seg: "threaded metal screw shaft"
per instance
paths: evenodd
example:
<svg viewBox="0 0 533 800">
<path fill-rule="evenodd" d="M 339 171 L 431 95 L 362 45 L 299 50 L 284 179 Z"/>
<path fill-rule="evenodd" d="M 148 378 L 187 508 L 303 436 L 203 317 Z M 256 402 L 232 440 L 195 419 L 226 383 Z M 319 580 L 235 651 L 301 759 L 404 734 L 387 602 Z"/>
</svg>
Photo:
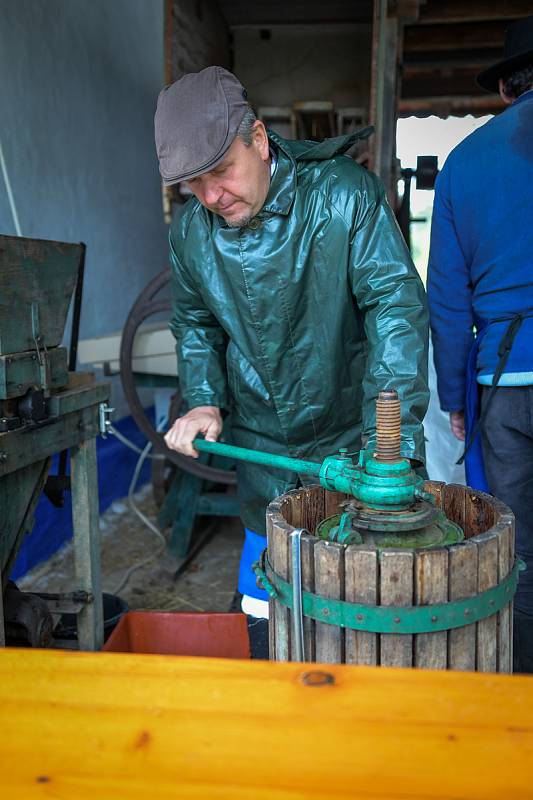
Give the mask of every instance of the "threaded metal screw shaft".
<svg viewBox="0 0 533 800">
<path fill-rule="evenodd" d="M 376 402 L 376 432 L 377 442 L 375 456 L 376 461 L 392 463 L 400 460 L 401 424 L 401 408 L 397 392 L 393 390 L 380 391 Z"/>
</svg>

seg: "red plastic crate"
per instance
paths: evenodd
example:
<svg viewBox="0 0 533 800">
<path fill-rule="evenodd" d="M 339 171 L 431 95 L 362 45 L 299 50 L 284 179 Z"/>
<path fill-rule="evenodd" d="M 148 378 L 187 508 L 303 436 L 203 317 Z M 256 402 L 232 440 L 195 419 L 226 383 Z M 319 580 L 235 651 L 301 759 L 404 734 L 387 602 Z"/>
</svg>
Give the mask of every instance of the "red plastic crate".
<svg viewBox="0 0 533 800">
<path fill-rule="evenodd" d="M 130 611 L 124 615 L 103 647 L 103 651 L 114 652 L 181 655 L 244 659 L 251 658 L 246 616 L 240 613 L 174 612 L 150 611 Z"/>
</svg>

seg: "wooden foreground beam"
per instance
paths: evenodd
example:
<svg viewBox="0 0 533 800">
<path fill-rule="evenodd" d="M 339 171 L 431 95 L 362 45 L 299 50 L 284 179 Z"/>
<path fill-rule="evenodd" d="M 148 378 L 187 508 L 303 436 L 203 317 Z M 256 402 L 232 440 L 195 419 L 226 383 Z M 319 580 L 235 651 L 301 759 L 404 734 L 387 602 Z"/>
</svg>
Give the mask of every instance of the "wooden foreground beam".
<svg viewBox="0 0 533 800">
<path fill-rule="evenodd" d="M 533 678 L 459 673 L 344 666 L 326 666 L 176 657 L 45 651 L 7 650 L 0 653 L 0 796 L 6 798 L 118 799 L 200 798 L 265 799 L 330 798 L 447 800 L 533 798 L 531 767 L 533 759 Z M 304 677 L 311 669 L 315 679 Z"/>
</svg>

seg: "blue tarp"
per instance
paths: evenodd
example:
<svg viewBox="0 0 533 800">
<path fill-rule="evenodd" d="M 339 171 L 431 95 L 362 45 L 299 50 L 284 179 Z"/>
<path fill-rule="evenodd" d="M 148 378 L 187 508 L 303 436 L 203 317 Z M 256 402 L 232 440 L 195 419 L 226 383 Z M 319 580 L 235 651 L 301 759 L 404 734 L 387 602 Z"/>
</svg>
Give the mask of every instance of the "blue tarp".
<svg viewBox="0 0 533 800">
<path fill-rule="evenodd" d="M 25 539 L 20 549 L 10 578 L 16 580 L 37 565 L 47 560 L 73 536 L 72 509 L 70 492 L 65 492 L 65 506 L 56 509 L 44 494 L 40 497 L 35 514 L 35 524 L 33 530 Z M 100 513 L 104 512 L 114 500 L 127 496 L 133 473 L 139 456 L 111 434 L 105 439 L 97 437 L 97 453 Z M 129 416 L 113 424 L 121 433 L 142 449 L 146 444 L 146 439 L 138 429 L 132 418 Z M 150 462 L 147 458 L 142 468 L 137 486 L 147 482 L 150 475 Z M 50 474 L 57 474 L 58 456 L 54 456 Z"/>
</svg>

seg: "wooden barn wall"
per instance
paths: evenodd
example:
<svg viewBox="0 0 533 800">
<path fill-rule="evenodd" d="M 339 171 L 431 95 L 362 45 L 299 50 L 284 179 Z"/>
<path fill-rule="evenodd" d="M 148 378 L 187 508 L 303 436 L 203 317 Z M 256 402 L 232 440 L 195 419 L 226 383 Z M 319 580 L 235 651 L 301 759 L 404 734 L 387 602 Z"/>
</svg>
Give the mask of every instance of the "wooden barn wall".
<svg viewBox="0 0 533 800">
<path fill-rule="evenodd" d="M 165 9 L 165 78 L 167 83 L 171 83 L 186 73 L 198 71 L 208 66 L 216 64 L 231 69 L 230 40 L 230 32 L 215 0 L 166 0 Z"/>
</svg>

